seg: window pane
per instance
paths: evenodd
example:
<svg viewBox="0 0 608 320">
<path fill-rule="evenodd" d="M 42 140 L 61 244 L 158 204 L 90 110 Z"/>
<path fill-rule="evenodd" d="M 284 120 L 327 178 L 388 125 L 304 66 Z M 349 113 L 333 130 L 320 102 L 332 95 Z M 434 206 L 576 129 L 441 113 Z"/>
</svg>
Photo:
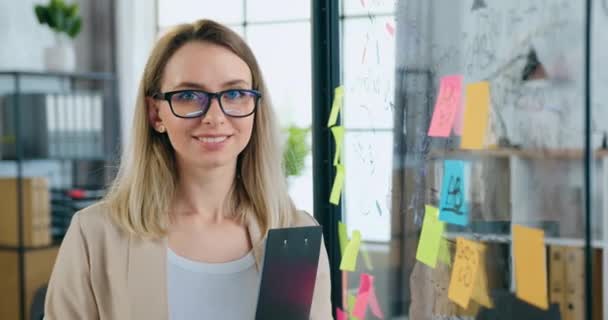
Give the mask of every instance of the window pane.
<svg viewBox="0 0 608 320">
<path fill-rule="evenodd" d="M 222 23 L 241 23 L 243 19 L 243 0 L 224 0 L 220 1 L 206 0 L 158 0 L 158 27 L 162 28 L 173 25 L 186 22 L 191 22 L 202 18 L 212 19 Z"/>
<path fill-rule="evenodd" d="M 283 0 L 247 0 L 247 21 L 267 21 L 278 20 L 280 21 L 298 19 L 310 19 L 310 14 L 311 4 L 310 0 L 287 1 Z"/>
<path fill-rule="evenodd" d="M 247 38 L 257 58 L 264 75 L 278 119 L 282 128 L 292 125 L 309 128 L 311 124 L 311 66 L 310 23 L 287 23 L 285 24 L 261 25 L 251 25 L 247 27 Z M 290 178 L 290 193 L 297 207 L 312 212 L 313 206 L 312 183 L 312 162 L 310 156 L 306 159 L 306 167 L 300 177 Z"/>
<path fill-rule="evenodd" d="M 362 239 L 368 241 L 388 241 L 390 237 L 390 195 L 392 164 L 392 131 L 370 132 L 346 132 L 344 140 L 345 151 L 344 156 L 345 174 L 344 205 L 345 220 L 350 234 L 354 230 L 360 230 L 362 234 Z"/>
<path fill-rule="evenodd" d="M 348 128 L 391 128 L 393 124 L 394 69 L 395 51 L 394 38 L 386 28 L 386 24 L 393 24 L 393 18 L 376 18 L 372 20 L 367 19 L 345 19 L 343 25 L 343 55 L 345 93 L 344 104 L 344 125 Z"/>
<path fill-rule="evenodd" d="M 396 0 L 342 0 L 343 15 L 379 14 L 392 14 L 395 9 Z"/>
</svg>

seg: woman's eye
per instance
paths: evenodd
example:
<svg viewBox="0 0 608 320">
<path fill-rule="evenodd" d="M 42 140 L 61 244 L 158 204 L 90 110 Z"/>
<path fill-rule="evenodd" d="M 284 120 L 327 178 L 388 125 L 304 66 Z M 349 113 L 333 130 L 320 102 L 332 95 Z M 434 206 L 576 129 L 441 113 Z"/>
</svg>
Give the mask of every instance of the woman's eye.
<svg viewBox="0 0 608 320">
<path fill-rule="evenodd" d="M 178 94 L 177 95 L 177 99 L 182 100 L 192 100 L 196 99 L 196 95 L 192 92 L 182 92 Z"/>
<path fill-rule="evenodd" d="M 235 90 L 231 91 L 226 92 L 226 97 L 229 99 L 236 99 L 241 97 L 242 95 L 241 91 Z"/>
</svg>

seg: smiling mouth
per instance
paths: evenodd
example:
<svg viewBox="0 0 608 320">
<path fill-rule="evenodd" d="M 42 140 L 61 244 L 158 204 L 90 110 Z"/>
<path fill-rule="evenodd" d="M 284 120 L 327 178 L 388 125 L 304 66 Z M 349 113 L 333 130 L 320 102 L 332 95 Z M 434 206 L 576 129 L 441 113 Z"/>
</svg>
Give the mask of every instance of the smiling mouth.
<svg viewBox="0 0 608 320">
<path fill-rule="evenodd" d="M 225 141 L 231 136 L 221 136 L 217 137 L 196 137 L 196 139 L 202 142 L 207 143 L 220 143 Z"/>
</svg>

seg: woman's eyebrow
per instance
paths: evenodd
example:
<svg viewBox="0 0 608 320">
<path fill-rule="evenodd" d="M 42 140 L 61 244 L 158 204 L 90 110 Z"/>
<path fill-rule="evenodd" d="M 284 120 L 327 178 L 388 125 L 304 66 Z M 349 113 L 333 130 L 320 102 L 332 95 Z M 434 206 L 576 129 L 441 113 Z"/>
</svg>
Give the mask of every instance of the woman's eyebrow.
<svg viewBox="0 0 608 320">
<path fill-rule="evenodd" d="M 187 81 L 183 82 L 181 82 L 177 85 L 173 87 L 174 89 L 181 88 L 191 88 L 203 90 L 207 90 L 206 86 L 199 83 Z M 246 81 L 241 79 L 236 79 L 234 80 L 230 80 L 222 84 L 222 87 L 228 87 L 237 85 L 241 85 L 250 86 L 249 82 Z"/>
</svg>

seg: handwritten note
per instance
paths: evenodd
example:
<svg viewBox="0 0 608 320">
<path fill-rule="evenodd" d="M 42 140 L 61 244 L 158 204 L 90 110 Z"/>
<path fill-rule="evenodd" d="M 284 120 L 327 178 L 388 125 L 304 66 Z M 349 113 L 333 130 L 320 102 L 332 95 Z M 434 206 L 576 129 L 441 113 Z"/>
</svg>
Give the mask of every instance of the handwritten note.
<svg viewBox="0 0 608 320">
<path fill-rule="evenodd" d="M 472 296 L 479 267 L 480 259 L 479 260 L 480 245 L 473 241 L 458 237 L 456 241 L 456 251 L 454 264 L 452 269 L 452 273 L 448 290 L 448 298 L 463 308 L 467 310 L 471 296 Z"/>
<path fill-rule="evenodd" d="M 484 245 L 480 244 L 479 247 L 479 266 L 476 279 L 471 298 L 487 308 L 493 308 L 493 303 L 491 298 L 489 294 L 489 290 L 487 278 L 486 265 L 486 258 L 485 260 L 486 249 Z"/>
<path fill-rule="evenodd" d="M 327 127 L 331 127 L 335 125 L 337 121 L 338 115 L 341 109 L 343 104 L 344 90 L 343 86 L 339 86 L 335 88 L 334 93 L 334 98 L 328 121 Z"/>
<path fill-rule="evenodd" d="M 357 257 L 359 252 L 361 237 L 360 231 L 354 229 L 351 239 L 347 245 L 343 254 L 340 266 L 340 270 L 353 272 L 356 268 Z"/>
<path fill-rule="evenodd" d="M 544 231 L 539 229 L 531 228 L 519 225 L 513 225 L 512 229 L 516 287 L 516 296 L 521 299 L 539 308 L 546 310 L 548 309 L 547 279 L 546 268 L 546 263 L 544 239 Z"/>
<path fill-rule="evenodd" d="M 344 184 L 344 174 L 345 176 L 344 170 L 344 166 L 340 164 L 339 164 L 335 166 L 336 168 L 336 174 L 330 196 L 330 203 L 335 205 L 339 204 L 343 186 Z"/>
<path fill-rule="evenodd" d="M 331 128 L 335 143 L 335 152 L 333 164 L 336 165 L 342 163 L 343 144 L 344 134 L 344 127 L 342 126 L 335 126 Z"/>
<path fill-rule="evenodd" d="M 424 218 L 416 255 L 416 259 L 432 268 L 435 268 L 440 248 L 443 232 L 445 227 L 445 223 L 440 221 L 438 217 L 439 213 L 437 208 L 427 205 L 425 208 L 425 216 Z"/>
<path fill-rule="evenodd" d="M 467 85 L 466 90 L 463 125 L 463 129 L 461 143 L 461 148 L 466 149 L 482 149 L 483 147 L 488 120 L 489 107 L 490 103 L 490 88 L 488 82 L 480 82 Z"/>
<path fill-rule="evenodd" d="M 428 134 L 429 136 L 438 137 L 449 137 L 451 132 L 452 128 L 457 112 L 460 108 L 462 97 L 462 76 L 459 75 L 443 76 L 440 81 L 440 86 Z"/>
<path fill-rule="evenodd" d="M 444 163 L 444 170 L 441 193 L 440 210 L 439 219 L 448 223 L 465 226 L 468 224 L 468 209 L 465 201 L 466 183 L 464 172 L 465 170 L 465 164 L 463 161 L 455 160 L 446 160 Z"/>
<path fill-rule="evenodd" d="M 341 255 L 343 255 L 345 251 L 346 245 L 348 244 L 348 240 L 346 224 L 342 223 L 340 220 L 338 223 L 338 232 L 340 248 Z"/>
</svg>

